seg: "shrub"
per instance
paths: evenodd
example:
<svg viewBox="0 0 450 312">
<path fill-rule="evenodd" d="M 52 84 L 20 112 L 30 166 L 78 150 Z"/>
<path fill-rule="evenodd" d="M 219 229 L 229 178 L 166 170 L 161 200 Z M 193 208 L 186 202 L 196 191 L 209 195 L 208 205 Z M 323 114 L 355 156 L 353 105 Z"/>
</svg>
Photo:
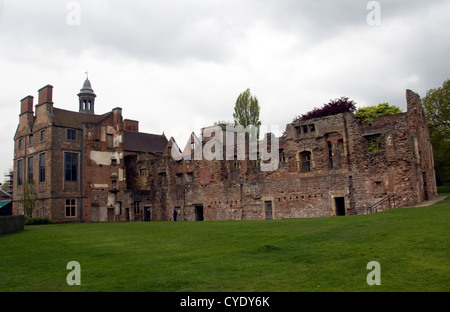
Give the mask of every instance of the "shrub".
<svg viewBox="0 0 450 312">
<path fill-rule="evenodd" d="M 33 225 L 48 224 L 52 224 L 53 222 L 52 220 L 46 217 L 40 217 L 36 218 L 26 218 L 25 223 L 25 225 Z"/>
<path fill-rule="evenodd" d="M 298 116 L 294 118 L 293 122 L 297 122 L 317 118 L 333 115 L 337 115 L 336 114 L 349 112 L 354 113 L 356 110 L 355 102 L 351 100 L 347 97 L 342 97 L 338 99 L 332 100 L 327 104 L 323 104 L 325 105 L 321 108 L 317 108 L 305 114 Z"/>
</svg>

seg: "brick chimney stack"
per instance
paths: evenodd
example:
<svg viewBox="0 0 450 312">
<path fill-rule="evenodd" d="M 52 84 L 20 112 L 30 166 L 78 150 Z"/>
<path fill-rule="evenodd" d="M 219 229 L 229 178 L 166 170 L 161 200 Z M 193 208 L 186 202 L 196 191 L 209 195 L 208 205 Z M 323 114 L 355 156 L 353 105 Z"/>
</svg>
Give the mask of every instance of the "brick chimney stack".
<svg viewBox="0 0 450 312">
<path fill-rule="evenodd" d="M 124 122 L 124 130 L 130 131 L 139 132 L 139 121 L 127 119 L 125 119 Z"/>
<path fill-rule="evenodd" d="M 54 86 L 48 85 L 38 90 L 39 95 L 38 96 L 38 103 L 36 106 L 36 116 L 37 116 L 44 112 L 53 112 L 53 103 L 52 99 L 53 87 Z"/>
<path fill-rule="evenodd" d="M 38 105 L 46 103 L 51 103 L 53 104 L 52 100 L 52 96 L 53 86 L 49 85 L 46 86 L 42 88 L 38 91 L 39 93 Z"/>
<path fill-rule="evenodd" d="M 21 110 L 20 115 L 24 114 L 29 113 L 33 114 L 33 96 L 31 96 L 29 95 L 21 100 Z"/>
</svg>

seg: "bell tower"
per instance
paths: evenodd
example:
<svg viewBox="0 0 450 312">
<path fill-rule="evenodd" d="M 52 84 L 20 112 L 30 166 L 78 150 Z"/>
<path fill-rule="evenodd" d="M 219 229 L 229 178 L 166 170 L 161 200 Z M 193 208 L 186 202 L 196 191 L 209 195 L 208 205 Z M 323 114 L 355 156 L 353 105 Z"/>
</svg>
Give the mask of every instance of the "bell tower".
<svg viewBox="0 0 450 312">
<path fill-rule="evenodd" d="M 88 78 L 89 77 L 87 77 L 83 84 L 82 88 L 78 94 L 79 100 L 79 112 L 84 113 L 90 114 L 94 114 L 94 107 L 95 99 L 96 95 L 92 89 L 91 84 Z"/>
</svg>

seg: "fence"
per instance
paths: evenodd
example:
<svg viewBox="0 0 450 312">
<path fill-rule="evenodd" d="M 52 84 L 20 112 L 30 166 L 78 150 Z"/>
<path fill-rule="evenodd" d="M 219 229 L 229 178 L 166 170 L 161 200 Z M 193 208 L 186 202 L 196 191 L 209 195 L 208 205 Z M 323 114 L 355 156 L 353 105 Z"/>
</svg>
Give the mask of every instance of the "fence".
<svg viewBox="0 0 450 312">
<path fill-rule="evenodd" d="M 0 216 L 0 235 L 9 234 L 9 233 L 13 233 L 24 230 L 25 220 L 25 216 L 23 215 L 19 215 L 15 216 Z"/>
</svg>

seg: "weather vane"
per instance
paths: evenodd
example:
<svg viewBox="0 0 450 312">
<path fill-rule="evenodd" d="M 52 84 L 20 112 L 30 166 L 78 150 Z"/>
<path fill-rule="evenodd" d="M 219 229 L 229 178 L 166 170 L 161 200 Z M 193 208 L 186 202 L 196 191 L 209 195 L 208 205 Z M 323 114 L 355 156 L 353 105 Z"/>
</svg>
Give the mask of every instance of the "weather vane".
<svg viewBox="0 0 450 312">
<path fill-rule="evenodd" d="M 86 71 L 85 73 L 86 75 L 87 80 L 88 78 L 88 71 Z"/>
</svg>

